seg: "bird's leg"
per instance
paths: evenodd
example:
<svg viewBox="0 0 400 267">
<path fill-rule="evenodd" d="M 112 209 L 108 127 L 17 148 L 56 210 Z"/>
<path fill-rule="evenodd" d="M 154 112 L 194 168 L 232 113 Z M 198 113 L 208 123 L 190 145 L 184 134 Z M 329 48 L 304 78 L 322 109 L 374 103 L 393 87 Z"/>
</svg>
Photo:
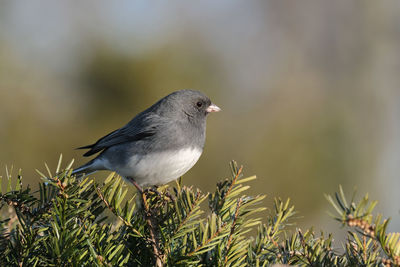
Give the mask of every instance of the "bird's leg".
<svg viewBox="0 0 400 267">
<path fill-rule="evenodd" d="M 138 191 L 138 192 L 142 194 L 145 193 L 145 189 L 144 191 L 141 186 L 136 183 L 136 181 L 132 180 L 132 182 L 135 187 Z"/>
<path fill-rule="evenodd" d="M 143 193 L 143 190 L 141 186 L 137 184 L 137 182 L 131 177 L 126 177 L 126 179 L 134 185 L 137 190 L 141 193 Z"/>
<path fill-rule="evenodd" d="M 150 212 L 149 211 L 149 209 L 146 197 L 146 193 L 142 188 L 141 186 L 137 184 L 137 183 L 133 178 L 129 177 L 126 178 L 133 184 L 140 194 L 141 195 L 143 204 L 145 208 L 146 213 Z"/>
</svg>

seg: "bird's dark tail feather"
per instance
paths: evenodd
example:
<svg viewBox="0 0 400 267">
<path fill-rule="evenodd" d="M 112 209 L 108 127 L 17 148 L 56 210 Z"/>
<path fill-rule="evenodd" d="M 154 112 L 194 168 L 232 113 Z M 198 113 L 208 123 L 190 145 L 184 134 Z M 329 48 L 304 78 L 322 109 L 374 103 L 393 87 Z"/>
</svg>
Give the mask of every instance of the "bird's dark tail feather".
<svg viewBox="0 0 400 267">
<path fill-rule="evenodd" d="M 97 153 L 105 149 L 103 148 L 105 147 L 96 147 L 96 143 L 94 144 L 89 145 L 76 148 L 77 149 L 89 149 L 89 151 L 88 151 L 82 155 L 86 157 L 87 157 Z"/>
</svg>

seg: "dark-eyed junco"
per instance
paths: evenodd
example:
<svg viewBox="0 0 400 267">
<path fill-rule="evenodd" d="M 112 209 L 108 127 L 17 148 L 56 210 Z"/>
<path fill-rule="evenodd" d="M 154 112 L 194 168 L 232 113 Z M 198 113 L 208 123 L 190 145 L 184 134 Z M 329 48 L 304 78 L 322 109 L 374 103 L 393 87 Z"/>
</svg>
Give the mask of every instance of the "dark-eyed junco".
<svg viewBox="0 0 400 267">
<path fill-rule="evenodd" d="M 206 131 L 206 118 L 209 113 L 220 111 L 220 108 L 213 104 L 208 97 L 199 91 L 189 90 L 180 90 L 166 96 L 144 111 L 140 113 L 122 128 L 118 129 L 103 137 L 93 144 L 78 149 L 91 149 L 83 155 L 90 156 L 96 153 L 101 152 L 98 156 L 84 165 L 74 170 L 72 174 L 86 174 L 101 170 L 108 170 L 116 172 L 129 181 L 140 187 L 145 186 L 165 184 L 178 178 L 194 166 L 202 153 L 205 141 Z"/>
</svg>

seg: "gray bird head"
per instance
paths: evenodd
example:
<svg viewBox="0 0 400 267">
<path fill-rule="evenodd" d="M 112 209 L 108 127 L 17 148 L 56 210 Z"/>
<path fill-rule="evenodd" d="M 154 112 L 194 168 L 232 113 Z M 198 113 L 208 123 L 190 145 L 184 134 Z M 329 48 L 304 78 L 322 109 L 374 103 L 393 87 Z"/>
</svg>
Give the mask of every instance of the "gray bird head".
<svg viewBox="0 0 400 267">
<path fill-rule="evenodd" d="M 221 110 L 219 107 L 212 103 L 210 99 L 202 93 L 198 91 L 192 90 L 180 90 L 172 93 L 160 100 L 156 105 L 163 107 L 158 110 L 161 110 L 164 116 L 168 116 L 177 117 L 181 118 L 186 117 L 190 120 L 204 120 L 209 113 L 213 112 L 217 112 Z"/>
</svg>

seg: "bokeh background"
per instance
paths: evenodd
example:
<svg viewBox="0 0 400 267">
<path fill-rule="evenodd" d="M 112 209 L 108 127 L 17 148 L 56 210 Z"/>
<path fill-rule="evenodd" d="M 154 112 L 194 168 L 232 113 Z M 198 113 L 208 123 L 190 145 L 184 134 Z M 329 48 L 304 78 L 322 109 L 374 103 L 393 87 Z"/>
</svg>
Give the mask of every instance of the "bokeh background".
<svg viewBox="0 0 400 267">
<path fill-rule="evenodd" d="M 75 158 L 75 167 L 86 161 L 74 148 L 91 143 L 127 122 L 137 113 L 172 91 L 185 88 L 198 89 L 207 94 L 224 111 L 209 117 L 205 151 L 199 162 L 184 178 L 184 184 L 192 184 L 206 191 L 213 190 L 217 181 L 230 175 L 228 162 L 233 158 L 245 166 L 245 175 L 257 174 L 258 180 L 253 183 L 251 194 L 267 194 L 269 207 L 274 197 L 291 197 L 299 213 L 298 226 L 337 232 L 339 227 L 326 213 L 330 208 L 322 193 L 334 193 L 341 183 L 349 194 L 356 188 L 360 195 L 369 192 L 371 198 L 379 200 L 377 210 L 392 218 L 390 230 L 397 232 L 400 228 L 400 11 L 400 1 L 239 1 L 233 0 L 188 2 L 184 1 L 0 1 L 0 164 L 22 168 L 25 181 L 35 187 L 40 179 L 34 169 L 42 169 L 45 161 L 54 170 L 60 153 L 68 160 Z M 105 173 L 95 175 L 100 181 Z"/>
</svg>

